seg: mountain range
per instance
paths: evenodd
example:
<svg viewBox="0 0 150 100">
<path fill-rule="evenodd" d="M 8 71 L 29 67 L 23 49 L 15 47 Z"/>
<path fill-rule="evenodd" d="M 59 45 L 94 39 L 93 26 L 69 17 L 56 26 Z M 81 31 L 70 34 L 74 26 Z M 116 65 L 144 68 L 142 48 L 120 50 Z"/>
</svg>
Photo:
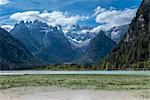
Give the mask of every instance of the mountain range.
<svg viewBox="0 0 150 100">
<path fill-rule="evenodd" d="M 106 32 L 102 31 L 98 33 L 93 33 L 88 31 L 86 31 L 92 29 L 89 27 L 82 26 L 84 27 L 82 27 L 78 25 L 74 25 L 66 32 L 63 31 L 62 26 L 59 25 L 55 26 L 50 26 L 37 20 L 33 21 L 35 22 L 26 22 L 22 21 L 14 26 L 14 27 L 10 32 L 14 37 L 23 43 L 28 48 L 31 53 L 45 63 L 49 64 L 53 64 L 60 63 L 58 64 L 67 63 L 77 63 L 81 64 L 81 62 L 84 63 L 95 63 L 100 59 L 107 55 L 116 44 L 125 33 L 127 29 L 127 24 L 126 26 L 116 27 L 112 28 L 111 30 Z M 108 34 L 113 34 L 114 30 L 116 32 L 114 37 Z"/>
<path fill-rule="evenodd" d="M 59 25 L 51 26 L 38 20 L 26 22 L 22 21 L 16 24 L 13 29 L 9 32 L 5 31 L 4 29 L 0 28 L 0 33 L 1 37 L 0 42 L 0 62 L 1 64 L 0 69 L 19 69 L 30 68 L 34 66 L 40 65 L 55 64 L 62 64 L 66 63 L 73 64 L 71 63 L 80 64 L 99 64 L 99 66 L 108 69 L 118 69 L 122 68 L 123 69 L 127 67 L 134 68 L 144 68 L 142 67 L 150 68 L 150 36 L 149 32 L 150 0 L 143 0 L 137 12 L 136 16 L 129 25 L 116 26 L 106 31 L 102 31 L 96 32 L 90 31 L 94 28 L 87 26 L 73 25 L 68 29 L 64 30 L 63 26 Z"/>
<path fill-rule="evenodd" d="M 75 53 L 74 49 L 71 45 L 71 44 L 65 36 L 62 31 L 61 26 L 57 26 L 55 27 L 49 26 L 45 23 L 40 22 L 37 20 L 36 19 L 33 23 L 31 22 L 24 23 L 24 21 L 22 21 L 18 24 L 16 24 L 14 28 L 10 31 L 15 38 L 16 38 L 25 44 L 25 46 L 29 49 L 32 54 L 39 58 L 46 63 L 50 64 L 57 63 L 69 62 L 73 60 L 75 55 Z"/>
</svg>

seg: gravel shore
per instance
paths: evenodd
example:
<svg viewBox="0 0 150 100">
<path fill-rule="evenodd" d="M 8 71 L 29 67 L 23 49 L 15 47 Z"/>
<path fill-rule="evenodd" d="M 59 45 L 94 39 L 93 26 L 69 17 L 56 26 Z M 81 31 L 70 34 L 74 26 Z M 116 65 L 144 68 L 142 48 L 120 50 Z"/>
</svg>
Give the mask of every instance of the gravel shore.
<svg viewBox="0 0 150 100">
<path fill-rule="evenodd" d="M 137 90 L 139 91 L 117 91 L 99 90 L 82 90 L 78 89 L 78 90 L 58 88 L 54 87 L 23 87 L 19 88 L 14 88 L 2 90 L 0 90 L 0 99 L 3 100 L 149 100 L 150 98 L 150 94 L 149 96 L 150 91 L 146 90 L 146 91 Z"/>
</svg>

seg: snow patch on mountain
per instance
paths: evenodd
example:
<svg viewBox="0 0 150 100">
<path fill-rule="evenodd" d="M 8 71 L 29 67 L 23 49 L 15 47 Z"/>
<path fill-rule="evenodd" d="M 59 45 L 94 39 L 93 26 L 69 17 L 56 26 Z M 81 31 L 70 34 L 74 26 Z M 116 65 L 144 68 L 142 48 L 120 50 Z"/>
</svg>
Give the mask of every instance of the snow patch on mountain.
<svg viewBox="0 0 150 100">
<path fill-rule="evenodd" d="M 65 35 L 71 43 L 72 45 L 78 48 L 85 46 L 87 46 L 92 38 L 96 36 L 96 34 L 88 32 L 90 31 L 87 31 L 91 29 L 87 27 L 81 27 L 78 25 L 73 25 L 71 28 L 66 31 L 65 29 Z"/>
<path fill-rule="evenodd" d="M 122 38 L 128 30 L 129 26 L 130 25 L 122 25 L 124 26 L 120 26 L 114 27 L 104 33 L 107 35 L 107 36 L 117 43 L 119 43 Z"/>
</svg>

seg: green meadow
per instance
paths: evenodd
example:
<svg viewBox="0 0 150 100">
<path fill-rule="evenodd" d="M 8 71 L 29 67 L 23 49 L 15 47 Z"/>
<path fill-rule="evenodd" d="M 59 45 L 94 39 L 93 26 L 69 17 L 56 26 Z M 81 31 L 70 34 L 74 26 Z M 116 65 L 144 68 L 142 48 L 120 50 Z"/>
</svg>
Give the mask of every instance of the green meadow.
<svg viewBox="0 0 150 100">
<path fill-rule="evenodd" d="M 149 76 L 135 75 L 12 75 L 14 76 L 9 75 L 7 76 L 0 76 L 0 89 L 5 89 L 17 87 L 21 87 L 32 86 L 36 87 L 41 86 L 53 86 L 66 88 L 77 89 L 86 89 L 105 90 L 149 90 L 150 88 L 150 78 Z"/>
</svg>

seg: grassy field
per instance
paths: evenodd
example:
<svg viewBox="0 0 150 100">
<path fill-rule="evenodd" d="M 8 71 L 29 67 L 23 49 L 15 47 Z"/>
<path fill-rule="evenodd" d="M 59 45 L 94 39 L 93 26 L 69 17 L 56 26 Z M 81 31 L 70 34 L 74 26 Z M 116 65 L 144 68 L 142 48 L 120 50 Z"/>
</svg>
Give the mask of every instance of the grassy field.
<svg viewBox="0 0 150 100">
<path fill-rule="evenodd" d="M 150 77 L 148 76 L 123 75 L 18 75 L 14 76 L 0 76 L 0 89 L 4 89 L 16 87 L 35 86 L 54 86 L 67 88 L 80 89 L 92 89 L 111 90 L 137 90 L 150 89 Z"/>
</svg>

